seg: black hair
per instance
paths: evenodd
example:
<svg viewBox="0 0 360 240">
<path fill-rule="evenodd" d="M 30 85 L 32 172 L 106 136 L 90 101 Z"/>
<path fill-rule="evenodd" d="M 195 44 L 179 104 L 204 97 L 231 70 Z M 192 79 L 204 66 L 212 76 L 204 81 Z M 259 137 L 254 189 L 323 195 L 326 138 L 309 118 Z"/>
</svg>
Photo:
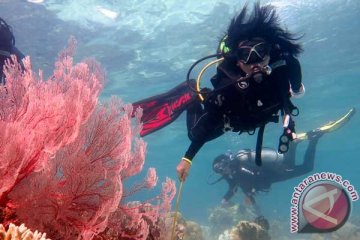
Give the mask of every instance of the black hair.
<svg viewBox="0 0 360 240">
<path fill-rule="evenodd" d="M 254 9 L 250 16 L 248 16 L 248 9 L 246 4 L 239 14 L 233 18 L 228 28 L 227 35 L 226 44 L 232 51 L 236 51 L 240 42 L 246 40 L 250 40 L 256 38 L 261 38 L 273 46 L 278 46 L 283 51 L 295 56 L 302 52 L 303 50 L 300 44 L 295 42 L 301 38 L 299 37 L 295 37 L 294 34 L 281 27 L 280 25 L 278 16 L 274 7 L 270 5 L 260 6 L 259 2 L 254 3 Z"/>
<path fill-rule="evenodd" d="M 0 17 L 0 49 L 10 51 L 10 50 L 15 44 L 15 38 L 13 34 L 11 26 L 8 25 L 5 20 Z"/>
</svg>

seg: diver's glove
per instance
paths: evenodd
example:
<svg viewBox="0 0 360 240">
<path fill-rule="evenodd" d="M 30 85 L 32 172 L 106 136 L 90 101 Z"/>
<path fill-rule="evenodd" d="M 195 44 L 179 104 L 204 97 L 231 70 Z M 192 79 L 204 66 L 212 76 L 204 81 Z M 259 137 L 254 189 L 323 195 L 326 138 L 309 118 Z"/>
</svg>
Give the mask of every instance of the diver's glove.
<svg viewBox="0 0 360 240">
<path fill-rule="evenodd" d="M 295 98 L 299 98 L 303 97 L 303 96 L 305 93 L 305 87 L 301 82 L 301 85 L 299 89 L 297 90 L 295 90 L 290 87 L 290 89 L 291 97 Z"/>
<path fill-rule="evenodd" d="M 284 118 L 283 126 L 284 128 L 283 134 L 280 136 L 279 141 L 278 152 L 282 154 L 287 152 L 289 148 L 289 143 L 295 139 L 296 139 L 295 122 L 291 119 L 290 115 L 286 114 Z"/>
</svg>

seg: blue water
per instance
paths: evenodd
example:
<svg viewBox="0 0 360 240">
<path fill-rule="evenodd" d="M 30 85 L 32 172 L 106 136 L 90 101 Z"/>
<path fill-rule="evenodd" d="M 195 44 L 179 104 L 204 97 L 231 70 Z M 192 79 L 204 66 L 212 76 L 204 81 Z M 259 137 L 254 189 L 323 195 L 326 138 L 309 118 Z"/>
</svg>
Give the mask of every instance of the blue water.
<svg viewBox="0 0 360 240">
<path fill-rule="evenodd" d="M 75 36 L 78 41 L 78 59 L 85 57 L 95 57 L 107 71 L 107 84 L 101 97 L 104 101 L 113 95 L 121 97 L 125 102 L 131 102 L 166 91 L 184 80 L 188 69 L 195 60 L 213 53 L 231 18 L 241 6 L 243 1 L 229 0 L 194 1 L 190 0 L 125 0 L 121 1 L 79 0 L 45 0 L 41 5 L 20 1 L 0 1 L 0 15 L 13 26 L 18 48 L 32 57 L 34 69 L 43 68 L 46 74 L 50 74 L 57 52 L 64 47 L 70 35 Z M 360 17 L 360 0 L 294 0 L 262 1 L 276 5 L 283 24 L 293 31 L 304 35 L 301 40 L 305 50 L 300 58 L 303 74 L 303 81 L 306 87 L 306 96 L 293 102 L 300 108 L 301 113 L 296 119 L 298 132 L 310 130 L 339 117 L 352 107 L 360 109 Z M 227 134 L 205 145 L 195 159 L 181 197 L 180 210 L 185 217 L 206 225 L 209 209 L 218 205 L 227 188 L 224 182 L 211 186 L 206 182 L 211 172 L 211 162 L 215 156 L 228 150 L 236 151 L 242 148 L 255 148 L 255 136 Z M 319 142 L 314 173 L 324 171 L 335 172 L 348 179 L 360 193 L 360 160 L 358 156 L 360 151 L 360 117 L 358 112 L 344 128 L 324 136 Z M 186 132 L 185 116 L 181 116 L 175 123 L 144 138 L 148 145 L 145 169 L 156 166 L 160 183 L 167 177 L 176 179 L 175 168 L 189 144 Z M 289 219 L 290 199 L 293 189 L 305 176 L 273 185 L 270 193 L 259 195 L 258 201 L 268 219 L 279 219 L 288 225 Z M 264 141 L 266 146 L 275 147 L 282 127 L 274 124 L 267 128 Z M 354 202 L 350 222 L 360 216 L 360 202 Z M 118 14 L 114 20 L 100 12 L 101 9 L 108 9 Z M 297 161 L 301 161 L 306 144 L 300 146 Z M 154 193 L 140 193 L 138 198 L 145 199 Z M 242 203 L 243 196 L 239 193 L 234 200 Z"/>
</svg>

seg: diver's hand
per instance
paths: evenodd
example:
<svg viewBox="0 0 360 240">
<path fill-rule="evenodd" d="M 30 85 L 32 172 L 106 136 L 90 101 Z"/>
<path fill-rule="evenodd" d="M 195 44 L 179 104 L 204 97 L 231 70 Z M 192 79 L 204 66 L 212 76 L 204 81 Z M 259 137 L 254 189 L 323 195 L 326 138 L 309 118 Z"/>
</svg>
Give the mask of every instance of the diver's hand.
<svg viewBox="0 0 360 240">
<path fill-rule="evenodd" d="M 180 181 L 182 181 L 182 182 L 186 180 L 186 178 L 188 175 L 191 165 L 191 161 L 183 158 L 182 159 L 178 165 L 177 166 L 176 171 L 177 169 L 177 174 Z"/>
<path fill-rule="evenodd" d="M 295 126 L 295 122 L 291 119 L 290 115 L 286 114 L 284 117 L 283 122 L 284 131 L 283 135 L 287 136 L 291 142 L 297 138 L 296 133 Z"/>
<path fill-rule="evenodd" d="M 294 89 L 290 88 L 291 97 L 295 98 L 299 98 L 303 97 L 303 96 L 305 93 L 305 87 L 301 82 L 301 85 L 299 89 L 297 90 L 292 90 Z"/>
</svg>

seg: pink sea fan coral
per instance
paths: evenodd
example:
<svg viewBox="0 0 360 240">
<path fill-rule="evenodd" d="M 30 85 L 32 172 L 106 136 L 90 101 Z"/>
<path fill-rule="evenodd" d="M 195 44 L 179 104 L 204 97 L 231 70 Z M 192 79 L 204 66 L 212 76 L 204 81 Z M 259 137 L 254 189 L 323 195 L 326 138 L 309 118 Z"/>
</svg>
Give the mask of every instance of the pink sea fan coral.
<svg viewBox="0 0 360 240">
<path fill-rule="evenodd" d="M 13 63 L 8 62 L 4 71 L 7 81 L 6 86 L 0 86 L 0 159 L 1 163 L 0 170 L 0 205 L 4 203 L 8 193 L 17 183 L 31 172 L 41 170 L 49 157 L 62 147 L 71 142 L 77 137 L 80 127 L 87 119 L 95 108 L 104 79 L 100 66 L 94 60 L 72 66 L 72 56 L 64 55 L 57 62 L 54 76 L 45 81 L 41 73 L 37 76 L 32 72 L 29 56 L 23 62 L 26 70 L 22 71 L 20 65 L 13 56 Z"/>
<path fill-rule="evenodd" d="M 161 219 L 169 210 L 171 201 L 175 194 L 175 183 L 169 179 L 164 183 L 162 193 L 154 198 L 142 203 L 133 204 L 125 203 L 123 183 L 126 179 L 139 173 L 144 166 L 146 143 L 139 137 L 141 110 L 136 111 L 134 119 L 132 106 L 114 98 L 109 103 L 98 103 L 97 99 L 103 83 L 104 76 L 98 64 L 91 59 L 73 66 L 72 49 L 59 53 L 59 57 L 54 74 L 49 80 L 43 81 L 41 73 L 38 80 L 32 72 L 29 58 L 24 62 L 25 70 L 23 74 L 18 64 L 8 64 L 6 72 L 7 84 L 1 87 L 0 97 L 4 100 L 0 105 L 1 126 L 0 143 L 0 160 L 4 163 L 0 167 L 0 173 L 3 177 L 0 185 L 2 200 L 0 207 L 11 213 L 14 221 L 26 223 L 31 228 L 46 232 L 51 239 L 105 239 L 119 239 L 123 236 L 130 236 L 134 239 L 147 239 L 150 234 L 153 239 L 160 239 Z M 156 170 L 150 167 L 146 179 L 126 192 L 130 195 L 145 188 L 152 188 L 156 185 L 157 179 Z"/>
<path fill-rule="evenodd" d="M 133 141 L 131 123 L 131 108 L 114 99 L 108 105 L 99 105 L 87 121 L 81 128 L 75 141 L 65 146 L 57 152 L 53 159 L 48 162 L 48 166 L 42 171 L 33 173 L 16 186 L 10 195 L 12 202 L 16 209 L 17 216 L 28 225 L 47 232 L 50 236 L 57 235 L 65 239 L 76 239 L 82 237 L 88 239 L 104 230 L 107 225 L 108 216 L 118 208 L 123 192 L 123 187 L 120 173 L 124 166 L 129 165 L 134 156 L 144 156 L 145 148 L 145 143 L 141 140 L 136 141 L 137 145 L 136 150 L 141 152 L 141 154 L 133 152 L 131 148 Z M 143 164 L 144 158 L 134 161 Z"/>
<path fill-rule="evenodd" d="M 175 184 L 173 180 L 167 178 L 165 182 L 162 185 L 162 192 L 154 198 L 141 203 L 137 201 L 121 205 L 109 218 L 109 223 L 106 231 L 101 234 L 95 239 L 113 239 L 136 240 L 167 240 L 165 221 L 164 221 L 171 208 L 171 202 L 175 196 L 176 190 Z M 150 204 L 154 202 L 156 204 Z"/>
</svg>

